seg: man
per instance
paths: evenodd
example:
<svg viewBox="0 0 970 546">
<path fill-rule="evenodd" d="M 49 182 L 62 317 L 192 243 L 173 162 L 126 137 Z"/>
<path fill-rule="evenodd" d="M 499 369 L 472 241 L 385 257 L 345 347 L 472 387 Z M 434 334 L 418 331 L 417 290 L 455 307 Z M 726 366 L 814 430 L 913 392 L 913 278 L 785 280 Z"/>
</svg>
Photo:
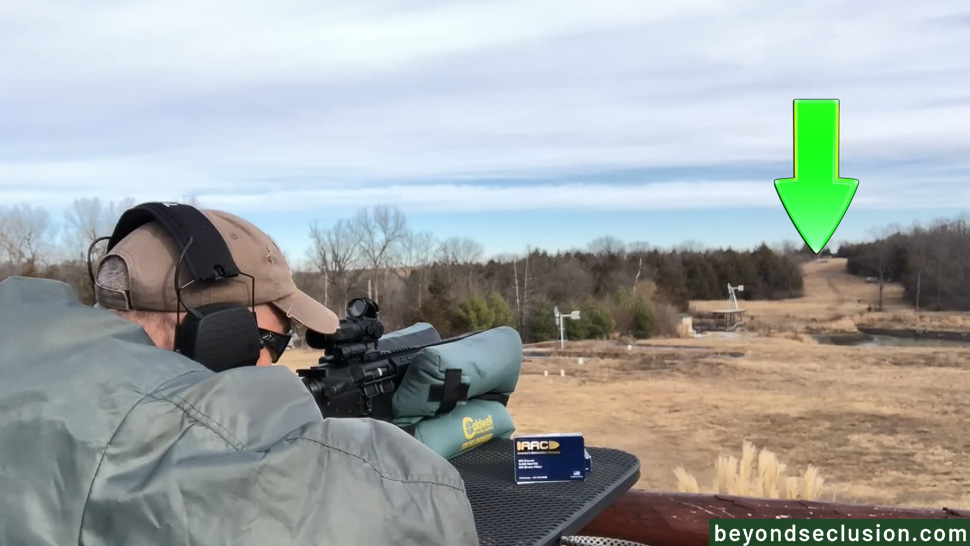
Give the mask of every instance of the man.
<svg viewBox="0 0 970 546">
<path fill-rule="evenodd" d="M 98 307 L 103 307 L 142 326 L 158 347 L 173 350 L 175 327 L 179 317 L 173 277 L 178 256 L 174 244 L 158 224 L 153 223 L 131 233 L 100 262 L 94 289 Z M 292 317 L 311 329 L 325 334 L 336 331 L 339 319 L 331 310 L 298 290 L 293 281 L 290 268 L 275 242 L 256 227 L 238 217 L 219 211 L 206 211 L 207 216 L 223 237 L 241 271 L 255 277 L 256 316 L 260 331 L 267 342 L 261 350 L 257 365 L 266 366 L 276 362 L 288 343 Z M 213 302 L 226 302 L 250 306 L 253 283 L 246 276 L 224 281 L 205 291 L 194 290 L 192 286 L 181 292 L 183 301 L 195 306 Z M 130 269 L 140 289 L 130 292 L 131 275 Z"/>
<path fill-rule="evenodd" d="M 100 261 L 95 281 L 99 309 L 81 305 L 65 283 L 13 276 L 0 285 L 0 544 L 62 545 L 145 544 L 265 545 L 269 544 L 478 545 L 474 522 L 461 477 L 446 461 L 392 424 L 366 419 L 324 419 L 297 375 L 280 366 L 243 367 L 215 373 L 173 350 L 177 314 L 173 276 L 178 257 L 174 244 L 156 223 L 137 228 Z M 295 288 L 287 262 L 271 239 L 246 221 L 222 212 L 206 211 L 242 271 L 255 277 L 257 320 L 265 341 L 259 363 L 268 364 L 277 358 L 291 319 L 326 334 L 336 330 L 336 315 Z M 191 305 L 216 302 L 249 304 L 250 291 L 229 280 L 208 291 L 184 289 L 181 297 Z"/>
</svg>

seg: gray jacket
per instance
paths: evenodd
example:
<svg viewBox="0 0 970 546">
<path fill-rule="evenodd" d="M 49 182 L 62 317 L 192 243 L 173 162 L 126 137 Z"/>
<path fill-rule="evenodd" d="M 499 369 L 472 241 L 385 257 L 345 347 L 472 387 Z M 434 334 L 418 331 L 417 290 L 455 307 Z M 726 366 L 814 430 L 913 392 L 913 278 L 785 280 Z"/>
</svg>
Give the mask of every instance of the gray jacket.
<svg viewBox="0 0 970 546">
<path fill-rule="evenodd" d="M 54 281 L 13 277 L 0 282 L 0 545 L 258 545 L 478 545 L 475 524 L 459 473 L 445 460 L 392 424 L 364 419 L 324 419 L 297 375 L 281 367 L 251 367 L 215 374 L 175 352 L 158 349 L 140 327 L 110 313 L 81 304 L 67 285 Z"/>
</svg>

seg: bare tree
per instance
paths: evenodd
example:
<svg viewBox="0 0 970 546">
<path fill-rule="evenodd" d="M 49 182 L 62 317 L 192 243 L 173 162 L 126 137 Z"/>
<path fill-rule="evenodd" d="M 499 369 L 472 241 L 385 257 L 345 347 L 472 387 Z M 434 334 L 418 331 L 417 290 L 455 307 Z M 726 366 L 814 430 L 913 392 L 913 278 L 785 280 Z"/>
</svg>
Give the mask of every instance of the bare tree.
<svg viewBox="0 0 970 546">
<path fill-rule="evenodd" d="M 183 195 L 181 199 L 177 200 L 178 203 L 186 204 L 198 209 L 202 209 L 207 208 L 195 195 Z"/>
<path fill-rule="evenodd" d="M 790 239 L 788 239 L 780 243 L 773 245 L 772 250 L 778 254 L 792 257 L 798 255 L 800 248 L 796 242 Z"/>
<path fill-rule="evenodd" d="M 438 249 L 439 259 L 443 262 L 455 265 L 465 265 L 473 263 L 481 259 L 484 253 L 484 249 L 483 245 L 473 239 L 466 237 L 451 237 L 441 242 Z"/>
<path fill-rule="evenodd" d="M 423 293 L 427 284 L 427 272 L 432 262 L 436 245 L 434 234 L 430 232 L 414 232 L 408 231 L 403 240 L 402 249 L 402 258 L 400 262 L 401 267 L 394 270 L 402 279 L 410 277 L 417 269 L 419 277 L 417 295 L 417 304 L 419 308 L 422 303 Z"/>
<path fill-rule="evenodd" d="M 522 299 L 519 286 L 518 271 L 518 259 L 516 258 L 512 260 L 512 268 L 514 292 L 514 300 L 517 328 L 521 329 L 523 321 L 522 319 L 523 315 L 522 308 Z"/>
<path fill-rule="evenodd" d="M 363 256 L 360 234 L 348 220 L 338 220 L 332 228 L 322 228 L 314 223 L 311 227 L 310 235 L 313 245 L 310 252 L 312 262 L 316 269 L 326 276 L 324 300 L 324 304 L 330 306 L 332 300 L 340 304 L 336 307 L 345 307 L 352 290 L 356 289 L 365 270 L 366 260 Z M 335 288 L 336 294 L 331 294 L 329 287 Z"/>
<path fill-rule="evenodd" d="M 599 237 L 591 241 L 588 245 L 589 251 L 600 256 L 624 256 L 626 249 L 626 245 L 619 239 L 610 235 Z"/>
<path fill-rule="evenodd" d="M 701 252 L 705 249 L 705 245 L 699 241 L 693 239 L 689 239 L 682 242 L 674 248 L 674 250 L 687 253 L 692 253 Z"/>
<path fill-rule="evenodd" d="M 109 235 L 123 212 L 135 205 L 134 198 L 125 198 L 117 202 L 111 201 L 103 201 L 97 197 L 92 198 L 79 198 L 74 200 L 71 207 L 65 212 L 65 242 L 71 259 L 75 259 L 82 262 L 86 260 L 89 246 L 96 238 Z M 104 251 L 103 246 L 96 249 L 91 259 L 98 260 Z"/>
<path fill-rule="evenodd" d="M 970 221 L 965 213 L 951 223 L 950 244 L 952 260 L 956 274 L 954 276 L 954 300 L 963 300 L 957 305 L 966 310 L 970 310 L 970 253 Z"/>
<path fill-rule="evenodd" d="M 473 239 L 466 237 L 457 237 L 453 236 L 442 241 L 437 250 L 438 258 L 445 266 L 448 282 L 451 283 L 452 279 L 453 269 L 457 266 L 467 265 L 478 261 L 484 253 L 484 246 Z M 469 289 L 471 289 L 471 281 L 469 278 Z"/>
<path fill-rule="evenodd" d="M 379 303 L 380 294 L 387 288 L 387 272 L 392 266 L 392 261 L 397 261 L 400 257 L 400 251 L 407 233 L 407 224 L 404 214 L 396 208 L 380 205 L 369 209 L 360 209 L 352 225 L 360 242 L 360 247 L 363 257 L 367 260 L 368 264 L 381 280 L 380 286 L 375 289 L 372 297 L 375 302 Z"/>
<path fill-rule="evenodd" d="M 591 295 L 594 284 L 594 277 L 583 260 L 575 256 L 564 256 L 550 263 L 551 267 L 541 267 L 537 264 L 531 264 L 532 271 L 541 271 L 541 275 L 538 279 L 533 275 L 534 282 L 530 286 L 541 285 L 542 290 L 547 297 L 558 305 L 564 305 L 572 303 L 581 304 Z"/>
<path fill-rule="evenodd" d="M 643 267 L 643 256 L 638 256 L 638 263 L 636 272 L 634 276 L 632 290 L 632 294 L 635 298 L 636 294 L 637 285 L 640 279 Z"/>
<path fill-rule="evenodd" d="M 876 274 L 878 279 L 878 303 L 877 308 L 879 312 L 884 310 L 883 302 L 884 286 L 887 276 L 891 270 L 894 247 L 894 242 L 891 237 L 895 234 L 899 233 L 899 227 L 897 223 L 887 227 L 877 228 L 870 230 L 875 240 L 872 245 L 864 267 Z"/>
<path fill-rule="evenodd" d="M 53 250 L 53 237 L 54 231 L 49 214 L 43 207 L 35 207 L 28 204 L 20 204 L 7 208 L 0 208 L 0 261 L 8 262 L 22 274 L 32 273 L 35 268 L 43 263 L 47 253 Z"/>
<path fill-rule="evenodd" d="M 530 296 L 534 287 L 530 286 L 530 280 L 535 276 L 530 265 L 530 260 L 532 253 L 532 248 L 528 246 L 523 260 L 522 279 L 521 284 L 519 278 L 519 259 L 515 258 L 512 262 L 513 267 L 512 271 L 513 277 L 515 310 L 517 318 L 517 328 L 524 329 L 531 299 Z"/>
<path fill-rule="evenodd" d="M 652 250 L 653 246 L 649 242 L 645 241 L 635 241 L 628 244 L 627 247 L 628 252 L 632 254 L 641 254 L 646 253 Z"/>
<path fill-rule="evenodd" d="M 911 240 L 909 247 L 909 267 L 916 272 L 914 301 L 916 313 L 919 313 L 921 309 L 921 298 L 923 275 L 929 264 L 930 260 L 930 238 L 922 228 L 915 226 L 910 234 Z"/>
<path fill-rule="evenodd" d="M 530 245 L 527 249 L 525 259 L 523 279 L 522 318 L 522 327 L 524 327 L 524 323 L 529 314 L 532 300 L 532 294 L 535 290 L 534 275 L 534 267 L 532 267 L 532 259 L 533 250 Z"/>
<path fill-rule="evenodd" d="M 637 286 L 641 278 L 645 274 L 644 267 L 644 255 L 650 251 L 652 247 L 647 241 L 636 241 L 628 244 L 627 247 L 630 257 L 636 259 L 637 265 L 636 271 L 634 275 L 632 290 L 632 295 L 636 297 Z"/>
</svg>

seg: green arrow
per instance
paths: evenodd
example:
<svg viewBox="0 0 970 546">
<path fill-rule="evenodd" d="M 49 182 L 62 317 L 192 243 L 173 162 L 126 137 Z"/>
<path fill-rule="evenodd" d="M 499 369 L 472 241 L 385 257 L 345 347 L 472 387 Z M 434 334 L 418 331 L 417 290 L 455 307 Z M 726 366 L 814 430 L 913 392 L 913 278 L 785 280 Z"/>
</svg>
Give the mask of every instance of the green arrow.
<svg viewBox="0 0 970 546">
<path fill-rule="evenodd" d="M 794 177 L 775 180 L 775 187 L 782 203 L 799 233 L 815 254 L 819 253 L 833 235 L 849 207 L 858 187 L 858 179 L 839 178 L 839 99 L 795 99 L 794 105 Z"/>
</svg>

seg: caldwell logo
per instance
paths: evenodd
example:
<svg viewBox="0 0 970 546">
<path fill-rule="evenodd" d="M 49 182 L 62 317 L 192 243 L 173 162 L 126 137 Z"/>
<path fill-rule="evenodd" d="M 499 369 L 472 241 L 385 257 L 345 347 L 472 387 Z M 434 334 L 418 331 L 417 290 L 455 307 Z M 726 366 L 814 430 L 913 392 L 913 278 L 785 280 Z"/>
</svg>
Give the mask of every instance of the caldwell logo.
<svg viewBox="0 0 970 546">
<path fill-rule="evenodd" d="M 466 450 L 489 441 L 493 435 L 494 426 L 492 414 L 484 418 L 477 420 L 467 416 L 462 419 L 462 425 L 463 433 L 467 441 L 462 444 L 461 449 L 462 453 Z"/>
<path fill-rule="evenodd" d="M 551 451 L 559 448 L 559 442 L 550 440 L 534 440 L 530 441 L 518 441 L 516 445 L 517 451 Z"/>
<path fill-rule="evenodd" d="M 463 418 L 462 423 L 463 433 L 466 439 L 469 440 L 480 434 L 491 432 L 494 428 L 492 415 L 489 415 L 485 418 L 476 420 L 467 416 Z"/>
</svg>

